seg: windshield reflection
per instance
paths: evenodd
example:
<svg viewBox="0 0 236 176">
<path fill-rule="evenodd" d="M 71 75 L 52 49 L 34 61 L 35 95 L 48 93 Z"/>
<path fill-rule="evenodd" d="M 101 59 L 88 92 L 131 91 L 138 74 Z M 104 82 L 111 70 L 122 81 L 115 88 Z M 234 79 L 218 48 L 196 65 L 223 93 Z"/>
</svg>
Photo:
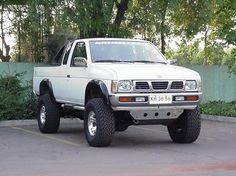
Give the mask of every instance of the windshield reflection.
<svg viewBox="0 0 236 176">
<path fill-rule="evenodd" d="M 167 63 L 165 59 L 155 46 L 148 42 L 136 41 L 116 41 L 110 40 L 112 41 L 90 41 L 90 45 L 91 55 L 92 62 L 114 62 L 112 63 L 121 62 L 128 62 L 133 63 L 137 62 L 142 63 L 160 63 L 165 64 Z"/>
</svg>

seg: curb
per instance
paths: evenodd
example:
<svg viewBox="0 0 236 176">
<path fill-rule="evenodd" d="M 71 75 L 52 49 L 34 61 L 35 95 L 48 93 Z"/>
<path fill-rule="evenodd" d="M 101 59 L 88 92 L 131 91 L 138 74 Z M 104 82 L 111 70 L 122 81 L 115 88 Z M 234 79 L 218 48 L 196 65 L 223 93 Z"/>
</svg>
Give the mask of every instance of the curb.
<svg viewBox="0 0 236 176">
<path fill-rule="evenodd" d="M 37 120 L 35 119 L 33 120 L 12 120 L 0 121 L 0 127 L 5 127 L 20 126 L 36 125 L 37 125 Z M 79 123 L 80 121 L 79 119 L 75 118 L 61 118 L 61 123 L 68 124 Z"/>
<path fill-rule="evenodd" d="M 225 122 L 236 123 L 236 117 L 232 117 L 222 116 L 218 116 L 203 114 L 201 114 L 201 119 L 205 120 L 214 121 L 221 122 Z"/>
<path fill-rule="evenodd" d="M 36 125 L 37 125 L 37 120 L 8 120 L 4 121 L 0 121 L 0 127 L 4 127 L 19 126 Z M 236 123 L 236 117 L 218 116 L 211 115 L 201 114 L 201 119 L 205 120 L 221 122 L 225 122 Z M 80 121 L 79 119 L 75 118 L 62 118 L 61 121 L 61 123 L 71 124 L 72 123 L 79 123 Z"/>
<path fill-rule="evenodd" d="M 0 127 L 4 127 L 17 126 L 32 125 L 33 125 L 37 124 L 37 121 L 35 120 L 7 120 L 3 121 L 0 121 Z"/>
</svg>

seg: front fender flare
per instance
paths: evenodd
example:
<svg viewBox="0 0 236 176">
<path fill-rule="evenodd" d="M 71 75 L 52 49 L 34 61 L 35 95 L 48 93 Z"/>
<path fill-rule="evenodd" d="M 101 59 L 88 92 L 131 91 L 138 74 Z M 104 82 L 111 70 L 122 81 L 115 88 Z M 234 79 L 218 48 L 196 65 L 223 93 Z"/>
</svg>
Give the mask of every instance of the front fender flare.
<svg viewBox="0 0 236 176">
<path fill-rule="evenodd" d="M 102 93 L 102 97 L 107 104 L 110 104 L 109 96 L 109 92 L 106 85 L 103 81 L 99 80 L 93 80 L 89 82 L 86 88 L 86 95 L 87 93 L 87 92 L 90 87 L 90 86 L 95 85 L 100 89 Z M 87 98 L 85 98 L 85 105 L 87 101 Z"/>
</svg>

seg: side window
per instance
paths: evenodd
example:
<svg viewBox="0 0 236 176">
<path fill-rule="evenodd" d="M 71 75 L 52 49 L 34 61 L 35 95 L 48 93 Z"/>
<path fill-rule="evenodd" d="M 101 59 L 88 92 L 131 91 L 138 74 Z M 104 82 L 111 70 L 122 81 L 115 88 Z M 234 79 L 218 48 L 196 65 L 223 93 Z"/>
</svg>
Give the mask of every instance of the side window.
<svg viewBox="0 0 236 176">
<path fill-rule="evenodd" d="M 86 48 L 85 44 L 84 42 L 80 42 L 78 43 L 77 43 L 74 49 L 71 62 L 71 66 L 74 66 L 74 62 L 75 58 L 83 58 L 87 59 Z"/>
<path fill-rule="evenodd" d="M 67 45 L 66 49 L 63 62 L 63 65 L 66 65 L 68 60 L 71 49 L 73 42 L 71 42 Z"/>
<path fill-rule="evenodd" d="M 63 55 L 65 47 L 64 45 L 59 51 L 56 56 L 52 59 L 51 64 L 52 65 L 60 65 L 62 60 Z"/>
</svg>

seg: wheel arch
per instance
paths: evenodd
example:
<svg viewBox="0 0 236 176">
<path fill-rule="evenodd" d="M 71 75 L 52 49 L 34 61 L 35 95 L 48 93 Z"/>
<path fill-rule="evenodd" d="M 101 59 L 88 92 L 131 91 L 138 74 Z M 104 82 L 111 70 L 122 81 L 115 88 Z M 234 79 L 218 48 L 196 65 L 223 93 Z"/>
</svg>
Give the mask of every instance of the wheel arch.
<svg viewBox="0 0 236 176">
<path fill-rule="evenodd" d="M 39 94 L 42 95 L 46 94 L 47 93 L 49 94 L 51 98 L 55 99 L 53 91 L 53 88 L 51 83 L 49 79 L 44 79 L 40 82 L 39 89 Z"/>
<path fill-rule="evenodd" d="M 99 80 L 93 80 L 89 82 L 86 87 L 85 96 L 85 106 L 89 99 L 90 100 L 92 98 L 103 98 L 103 99 L 106 104 L 110 104 L 109 97 L 109 93 L 107 87 L 103 81 Z"/>
</svg>

